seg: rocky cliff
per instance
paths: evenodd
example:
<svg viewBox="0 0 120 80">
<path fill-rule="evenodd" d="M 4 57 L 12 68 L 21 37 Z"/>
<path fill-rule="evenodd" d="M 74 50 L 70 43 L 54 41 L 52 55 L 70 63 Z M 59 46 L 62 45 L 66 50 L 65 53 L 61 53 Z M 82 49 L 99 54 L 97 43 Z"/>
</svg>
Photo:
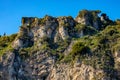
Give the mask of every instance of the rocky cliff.
<svg viewBox="0 0 120 80">
<path fill-rule="evenodd" d="M 71 16 L 65 17 L 54 17 L 46 15 L 44 18 L 30 17 L 23 17 L 22 20 L 22 25 L 20 26 L 20 30 L 17 34 L 9 36 L 6 36 L 0 37 L 0 43 L 1 41 L 0 48 L 0 80 L 119 80 L 120 78 L 120 69 L 119 71 L 120 65 L 120 43 L 119 45 L 120 39 L 120 25 L 118 24 L 119 20 L 115 22 L 114 22 L 108 18 L 106 14 L 104 13 L 100 16 L 97 15 L 101 12 L 99 10 L 93 11 L 85 10 L 83 10 L 79 12 L 78 16 L 74 20 Z"/>
</svg>

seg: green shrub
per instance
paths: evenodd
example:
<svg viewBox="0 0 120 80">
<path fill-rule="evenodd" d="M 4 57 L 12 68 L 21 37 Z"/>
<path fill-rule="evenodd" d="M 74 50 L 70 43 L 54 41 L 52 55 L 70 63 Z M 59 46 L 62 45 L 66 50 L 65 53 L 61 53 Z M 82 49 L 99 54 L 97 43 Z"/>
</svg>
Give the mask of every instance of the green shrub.
<svg viewBox="0 0 120 80">
<path fill-rule="evenodd" d="M 73 61 L 74 60 L 72 56 L 73 55 L 69 55 L 65 56 L 62 62 L 69 63 Z"/>
<path fill-rule="evenodd" d="M 49 49 L 49 44 L 47 42 L 43 44 L 40 48 L 41 50 L 45 50 Z"/>
<path fill-rule="evenodd" d="M 72 16 L 69 16 L 66 18 L 74 20 Z"/>
<path fill-rule="evenodd" d="M 42 18 L 38 19 L 38 25 L 45 25 L 46 24 L 46 20 L 47 21 L 53 20 L 53 17 L 51 16 L 45 15 L 44 18 Z"/>
<path fill-rule="evenodd" d="M 118 25 L 120 25 L 120 19 L 118 19 L 114 22 Z"/>
<path fill-rule="evenodd" d="M 40 18 L 38 21 L 38 25 L 44 25 L 46 20 L 44 19 L 46 18 Z"/>
<path fill-rule="evenodd" d="M 85 46 L 82 42 L 76 42 L 72 47 L 72 49 L 70 53 L 68 55 L 64 56 L 63 62 L 64 60 L 66 63 L 70 62 L 74 62 L 76 60 L 81 59 L 79 60 L 84 60 L 85 58 L 85 56 L 89 55 L 90 51 L 89 52 L 89 47 Z"/>
<path fill-rule="evenodd" d="M 88 51 L 90 49 L 81 42 L 78 42 L 73 45 L 71 53 L 73 56 L 80 55 L 80 56 L 86 54 Z"/>
<path fill-rule="evenodd" d="M 22 58 L 24 58 L 28 57 L 28 51 L 24 48 L 23 48 L 19 50 L 19 53 Z"/>
<path fill-rule="evenodd" d="M 11 43 L 17 36 L 17 34 L 13 34 L 9 36 L 9 39 Z"/>
<path fill-rule="evenodd" d="M 98 31 L 93 27 L 91 26 L 87 26 L 83 29 L 84 35 L 92 35 L 97 34 Z"/>
<path fill-rule="evenodd" d="M 92 10 L 94 11 L 90 10 L 92 11 L 88 10 L 83 10 L 79 12 L 78 17 L 85 18 L 83 17 L 88 17 L 89 22 L 93 23 L 93 21 L 98 21 L 99 20 L 98 15 L 98 14 L 102 12 L 99 10 Z"/>
<path fill-rule="evenodd" d="M 83 34 L 86 35 L 93 35 L 97 33 L 98 32 L 95 28 L 91 26 L 87 26 L 82 24 L 77 24 L 75 27 L 75 31 L 79 33 L 79 32 L 83 31 Z"/>
<path fill-rule="evenodd" d="M 15 39 L 17 35 L 18 34 L 13 34 L 9 36 L 4 36 L 0 37 L 0 53 L 1 55 L 5 53 L 6 51 L 10 49 L 11 52 L 13 49 L 11 46 L 11 44 Z"/>
<path fill-rule="evenodd" d="M 90 11 L 87 10 L 84 10 L 80 11 L 78 16 L 82 18 L 86 16 L 86 15 L 90 13 L 87 13 Z"/>
<path fill-rule="evenodd" d="M 82 24 L 78 24 L 75 26 L 75 30 L 78 32 L 79 32 L 84 29 L 85 29 L 86 26 Z"/>
</svg>

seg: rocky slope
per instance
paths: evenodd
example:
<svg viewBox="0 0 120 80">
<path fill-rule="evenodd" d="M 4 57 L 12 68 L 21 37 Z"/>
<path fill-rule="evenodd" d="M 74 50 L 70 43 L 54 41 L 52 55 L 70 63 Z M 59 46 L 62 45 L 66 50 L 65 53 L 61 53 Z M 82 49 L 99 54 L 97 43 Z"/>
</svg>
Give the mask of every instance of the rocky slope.
<svg viewBox="0 0 120 80">
<path fill-rule="evenodd" d="M 101 16 L 97 16 L 100 12 L 99 10 L 93 11 L 83 10 L 79 12 L 78 16 L 74 20 L 71 16 L 65 17 L 57 17 L 47 16 L 47 14 L 44 18 L 28 17 L 23 17 L 22 20 L 22 24 L 18 33 L 14 35 L 0 37 L 0 52 L 1 56 L 0 61 L 0 80 L 119 80 L 120 78 L 120 43 L 120 21 L 118 20 L 114 21 L 110 20 L 106 14 L 102 12 Z"/>
</svg>

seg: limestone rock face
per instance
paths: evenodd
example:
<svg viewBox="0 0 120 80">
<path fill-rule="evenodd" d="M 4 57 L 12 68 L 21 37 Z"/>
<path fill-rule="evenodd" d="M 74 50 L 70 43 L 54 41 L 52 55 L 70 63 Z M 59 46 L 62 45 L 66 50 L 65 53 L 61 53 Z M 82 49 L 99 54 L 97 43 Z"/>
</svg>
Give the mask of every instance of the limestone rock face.
<svg viewBox="0 0 120 80">
<path fill-rule="evenodd" d="M 59 27 L 59 32 L 63 40 L 65 40 L 65 39 L 70 37 L 71 35 L 70 34 L 72 33 L 69 33 L 69 29 L 70 31 L 69 27 L 71 27 L 71 28 L 75 25 L 75 21 L 71 18 L 67 17 L 69 18 L 65 17 L 60 17 L 59 19 L 58 17 Z"/>
<path fill-rule="evenodd" d="M 66 32 L 63 26 L 62 25 L 59 29 L 59 32 L 63 40 L 64 39 L 67 37 L 69 37 L 67 30 Z"/>
<path fill-rule="evenodd" d="M 100 25 L 99 26 L 100 20 L 100 19 L 98 15 L 100 12 L 101 11 L 93 11 L 83 10 L 82 12 L 81 10 L 76 18 L 76 21 L 81 24 L 92 26 L 96 28 L 97 29 L 99 29 Z"/>
<path fill-rule="evenodd" d="M 23 79 L 21 80 L 25 79 L 24 74 L 23 66 L 21 62 L 21 59 L 18 54 L 16 54 L 13 52 L 8 52 L 9 55 L 4 55 L 2 58 L 2 63 L 0 64 L 2 64 L 0 68 L 4 68 L 2 69 L 0 69 L 0 72 L 1 70 L 2 74 L 0 74 L 1 77 L 0 78 L 2 80 L 10 80 Z"/>
<path fill-rule="evenodd" d="M 71 18 L 66 17 L 62 17 L 58 18 L 59 19 L 50 16 L 46 16 L 44 19 L 44 22 L 43 22 L 39 25 L 40 22 L 37 22 L 40 20 L 36 18 L 28 18 L 26 17 L 22 18 L 22 25 L 18 34 L 18 38 L 16 38 L 16 39 L 13 43 L 13 47 L 16 48 L 14 47 L 18 48 L 27 46 L 32 43 L 39 40 L 39 39 L 47 37 L 47 38 L 54 39 L 56 43 L 57 39 L 56 41 L 57 38 L 64 40 L 67 38 L 72 37 L 70 36 L 74 33 L 68 31 L 71 30 L 75 24 L 75 21 Z"/>
<path fill-rule="evenodd" d="M 88 19 L 88 17 L 84 17 L 84 18 L 77 17 L 76 20 L 77 22 L 85 25 L 91 25 L 91 24 Z"/>
<path fill-rule="evenodd" d="M 100 18 L 97 14 L 100 12 L 98 11 L 84 11 L 78 15 L 75 20 L 71 17 L 70 16 L 66 17 L 59 17 L 45 16 L 44 18 L 28 17 L 23 17 L 22 20 L 22 24 L 16 38 L 14 40 L 10 45 L 10 50 L 6 50 L 5 55 L 1 56 L 0 63 L 0 80 L 117 80 L 117 79 L 106 76 L 106 74 L 105 70 L 101 69 L 93 68 L 94 65 L 90 66 L 91 65 L 85 65 L 83 62 L 77 61 L 73 63 L 68 63 L 62 62 L 61 57 L 62 58 L 64 59 L 67 55 L 69 55 L 75 42 L 77 42 L 73 39 L 83 38 L 85 31 L 89 33 L 89 32 L 93 33 L 93 31 L 90 31 L 93 27 L 97 31 L 100 27 L 100 26 L 99 22 Z M 116 51 L 115 56 L 115 65 L 118 72 L 115 73 L 119 73 L 119 67 L 120 67 L 118 62 L 120 62 L 120 51 Z M 86 30 L 87 27 L 82 28 L 81 24 L 88 26 L 92 26 L 92 28 L 90 27 L 89 28 L 89 30 Z M 89 52 L 84 50 L 90 49 L 83 44 L 83 51 L 87 52 Z M 80 24 L 80 27 L 79 25 L 76 31 L 76 25 L 77 25 Z M 89 35 L 88 34 L 85 35 L 88 35 L 85 39 L 88 39 Z M 90 44 L 93 48 L 94 43 Z M 75 55 L 81 54 L 80 53 L 76 54 L 75 52 L 74 56 Z M 96 42 L 95 40 L 96 44 L 97 46 L 97 40 Z M 72 58 L 70 54 L 70 59 Z M 80 29 L 79 31 L 78 33 L 78 29 Z M 86 42 L 87 44 L 87 40 L 85 40 Z M 92 39 L 91 40 L 93 43 Z M 106 63 L 107 65 L 107 60 Z"/>
<path fill-rule="evenodd" d="M 89 66 L 79 63 L 75 63 L 75 64 L 71 66 L 65 64 L 59 65 L 56 66 L 58 67 L 54 67 L 51 72 L 49 77 L 48 80 L 91 80 L 95 79 L 96 80 L 97 79 L 102 80 L 106 79 L 104 76 L 104 72 L 100 70 L 96 70 Z"/>
<path fill-rule="evenodd" d="M 115 51 L 115 68 L 117 69 L 118 76 L 120 76 L 120 50 Z M 120 77 L 119 77 L 120 78 Z"/>
<path fill-rule="evenodd" d="M 13 44 L 13 47 L 16 48 L 22 47 L 23 43 L 20 39 L 16 39 Z"/>
</svg>

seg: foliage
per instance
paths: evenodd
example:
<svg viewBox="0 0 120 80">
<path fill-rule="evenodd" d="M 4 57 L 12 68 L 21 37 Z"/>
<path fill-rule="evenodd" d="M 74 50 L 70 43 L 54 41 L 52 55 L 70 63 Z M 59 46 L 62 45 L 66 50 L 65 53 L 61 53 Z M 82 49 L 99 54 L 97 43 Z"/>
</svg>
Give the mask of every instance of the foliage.
<svg viewBox="0 0 120 80">
<path fill-rule="evenodd" d="M 84 17 L 88 14 L 88 10 L 83 10 L 81 11 L 80 11 L 78 16 L 80 17 Z"/>
<path fill-rule="evenodd" d="M 46 15 L 45 14 L 44 18 L 39 18 L 38 21 L 38 25 L 45 25 L 46 23 L 46 21 L 50 21 L 54 19 L 54 17 Z"/>
<path fill-rule="evenodd" d="M 79 32 L 84 29 L 85 29 L 86 26 L 82 24 L 78 24 L 75 26 L 75 30 Z"/>
<path fill-rule="evenodd" d="M 118 25 L 120 25 L 120 19 L 118 19 L 114 22 Z"/>
<path fill-rule="evenodd" d="M 77 60 L 87 65 L 89 65 L 95 68 L 96 69 L 100 69 L 104 70 L 107 74 L 112 75 L 114 70 L 114 64 L 115 64 L 113 55 L 114 55 L 115 52 L 113 52 L 120 49 L 119 45 L 120 47 L 120 25 L 116 25 L 112 26 L 108 26 L 102 31 L 101 31 L 95 35 L 91 36 L 85 36 L 81 38 L 73 39 L 77 41 L 76 42 L 72 47 L 72 48 L 71 52 L 68 55 L 64 56 L 63 60 L 62 61 L 64 62 L 71 63 L 75 61 L 76 60 Z"/>
<path fill-rule="evenodd" d="M 78 17 L 85 18 L 86 17 L 90 18 L 87 20 L 91 21 L 94 20 L 92 21 L 97 21 L 98 19 L 98 14 L 102 12 L 99 10 L 87 11 L 89 10 L 82 10 L 81 12 L 80 10 Z"/>
<path fill-rule="evenodd" d="M 73 17 L 72 16 L 68 16 L 67 18 L 73 20 Z"/>
<path fill-rule="evenodd" d="M 106 73 L 111 74 L 112 74 L 112 70 L 113 72 L 115 67 L 114 55 L 115 51 L 119 51 L 120 49 L 120 20 L 118 20 L 114 23 L 117 23 L 113 25 L 111 21 L 108 18 L 108 22 L 103 22 L 101 28 L 103 28 L 101 31 L 96 30 L 94 27 L 90 26 L 88 26 L 76 23 L 76 24 L 74 27 L 69 25 L 71 24 L 67 22 L 63 22 L 62 24 L 66 30 L 73 30 L 74 32 L 79 33 L 82 31 L 85 36 L 81 37 L 82 38 L 75 37 L 71 41 L 71 38 L 67 38 L 66 40 L 62 40 L 62 39 L 55 42 L 51 39 L 46 36 L 42 38 L 41 38 L 35 42 L 34 43 L 32 46 L 29 46 L 22 48 L 19 49 L 19 54 L 23 59 L 27 59 L 26 58 L 34 55 L 34 53 L 38 53 L 40 51 L 44 53 L 44 52 L 48 54 L 48 56 L 53 56 L 56 58 L 56 62 L 73 63 L 76 61 L 80 61 L 80 62 L 93 67 L 96 69 L 101 69 L 105 71 Z M 20 34 L 17 37 L 17 34 L 14 34 L 10 36 L 4 36 L 0 37 L 0 55 L 2 55 L 7 51 L 12 51 L 14 50 L 11 46 L 12 43 L 16 37 L 23 40 L 23 42 L 30 42 L 31 38 L 27 36 L 30 31 L 31 26 L 30 25 L 28 26 L 21 26 Z M 80 17 L 84 17 L 89 16 L 89 20 L 90 20 L 92 24 L 94 21 L 99 20 L 98 17 L 98 13 L 99 15 L 100 11 L 90 11 L 84 10 L 80 12 L 78 16 Z M 49 16 L 45 16 L 44 18 L 38 20 L 39 25 L 43 25 L 48 21 L 52 20 L 53 18 Z M 76 42 L 69 48 L 71 49 L 69 53 L 65 54 L 64 54 L 68 49 L 72 41 Z M 74 19 L 70 16 L 66 17 L 69 19 Z M 107 16 L 104 14 L 102 14 L 102 16 Z M 117 63 L 117 65 L 120 65 L 120 63 Z M 70 31 L 68 31 L 68 33 L 69 35 Z M 104 28 L 103 27 L 104 25 Z"/>
<path fill-rule="evenodd" d="M 82 56 L 89 55 L 89 48 L 86 46 L 81 42 L 76 42 L 72 47 L 72 49 L 68 56 L 65 56 L 63 61 L 65 62 L 69 62 L 73 61 L 77 58 L 81 58 L 79 57 Z"/>
<path fill-rule="evenodd" d="M 88 26 L 81 24 L 77 24 L 75 27 L 75 31 L 79 33 L 79 32 L 83 31 L 83 34 L 86 35 L 93 35 L 97 33 L 98 31 L 94 28 L 92 26 Z"/>
<path fill-rule="evenodd" d="M 44 25 L 46 20 L 44 18 L 40 18 L 38 21 L 38 25 Z"/>
<path fill-rule="evenodd" d="M 82 56 L 80 55 L 85 55 L 89 50 L 90 49 L 81 42 L 78 42 L 73 45 L 70 55 L 71 54 L 74 56 L 79 55 Z"/>
<path fill-rule="evenodd" d="M 19 51 L 19 56 L 20 54 L 21 58 L 25 59 L 25 58 L 29 57 L 29 54 L 30 48 L 21 48 Z"/>
<path fill-rule="evenodd" d="M 13 34 L 9 36 L 4 36 L 0 37 L 0 55 L 4 54 L 5 52 L 5 51 L 9 50 L 13 50 L 12 46 L 11 48 L 11 43 L 13 42 L 17 35 L 18 34 Z"/>
</svg>

